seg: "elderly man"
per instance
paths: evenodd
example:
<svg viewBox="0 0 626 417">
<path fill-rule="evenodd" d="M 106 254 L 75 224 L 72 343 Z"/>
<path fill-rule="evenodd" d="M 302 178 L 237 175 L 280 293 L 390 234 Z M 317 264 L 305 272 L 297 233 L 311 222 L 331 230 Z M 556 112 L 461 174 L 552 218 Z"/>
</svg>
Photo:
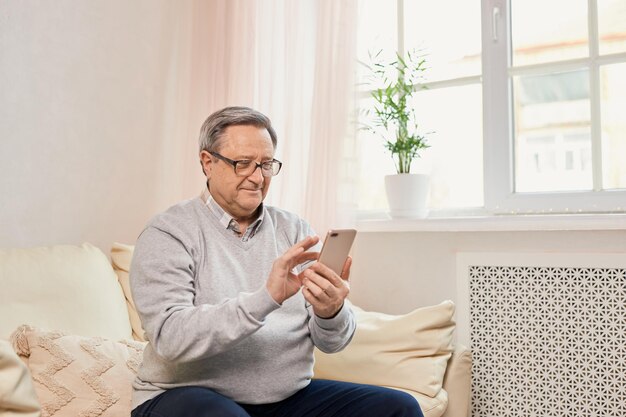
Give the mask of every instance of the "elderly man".
<svg viewBox="0 0 626 417">
<path fill-rule="evenodd" d="M 131 267 L 131 285 L 134 299 L 149 341 L 138 376 L 133 384 L 133 417 L 286 416 L 423 416 L 417 403 L 410 395 L 385 388 L 334 381 L 313 380 L 313 346 L 325 352 L 338 352 L 349 343 L 355 330 L 355 319 L 345 300 L 349 292 L 350 259 L 346 260 L 341 277 L 317 260 L 319 240 L 306 222 L 295 215 L 263 204 L 273 176 L 279 174 L 282 164 L 274 158 L 278 139 L 269 119 L 261 113 L 245 107 L 228 107 L 209 115 L 202 127 L 200 137 L 200 161 L 208 183 L 200 197 L 179 203 L 153 219 L 138 238 Z"/>
</svg>

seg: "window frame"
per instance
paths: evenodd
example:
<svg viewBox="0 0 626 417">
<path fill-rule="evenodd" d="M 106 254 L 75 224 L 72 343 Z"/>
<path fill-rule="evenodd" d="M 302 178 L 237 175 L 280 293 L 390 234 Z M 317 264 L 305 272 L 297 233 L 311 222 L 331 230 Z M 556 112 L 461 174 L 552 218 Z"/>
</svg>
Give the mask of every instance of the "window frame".
<svg viewBox="0 0 626 417">
<path fill-rule="evenodd" d="M 477 75 L 423 83 L 429 90 L 480 83 L 482 87 L 483 163 L 483 206 L 442 209 L 431 209 L 428 218 L 498 215 L 567 213 L 626 213 L 626 189 L 602 190 L 602 175 L 600 69 L 603 65 L 626 62 L 626 52 L 599 56 L 597 0 L 587 0 L 588 14 L 589 57 L 531 65 L 511 67 L 511 27 L 510 0 L 481 0 L 481 74 Z M 591 126 L 593 191 L 515 192 L 515 171 L 512 76 L 529 75 L 568 71 L 584 68 L 589 71 L 590 83 L 590 118 Z M 404 0 L 397 0 L 397 49 L 402 55 L 405 51 Z M 383 218 L 387 215 L 377 210 L 358 210 L 357 218 L 361 220 Z M 356 100 L 369 96 L 369 91 L 357 91 Z"/>
<path fill-rule="evenodd" d="M 515 67 L 511 66 L 511 13 L 510 0 L 482 0 L 481 6 L 483 93 L 484 195 L 485 208 L 491 214 L 553 213 L 583 213 L 626 212 L 626 190 L 602 190 L 602 167 L 600 95 L 600 69 L 603 65 L 626 62 L 626 53 L 599 56 L 597 5 L 597 0 L 587 0 L 588 10 L 589 56 L 585 58 Z M 590 80 L 591 130 L 593 191 L 536 192 L 524 193 L 515 192 L 514 130 L 512 108 L 512 76 L 529 75 L 572 70 L 588 68 Z"/>
</svg>

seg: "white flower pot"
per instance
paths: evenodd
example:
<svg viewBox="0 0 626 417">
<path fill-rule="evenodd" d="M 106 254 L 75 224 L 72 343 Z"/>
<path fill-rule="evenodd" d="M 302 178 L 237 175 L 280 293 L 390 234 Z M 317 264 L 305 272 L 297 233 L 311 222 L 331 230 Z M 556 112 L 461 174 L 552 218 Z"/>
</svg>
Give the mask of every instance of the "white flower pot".
<svg viewBox="0 0 626 417">
<path fill-rule="evenodd" d="M 428 214 L 427 203 L 430 185 L 430 179 L 428 175 L 422 174 L 396 174 L 385 176 L 385 186 L 390 212 L 391 218 L 425 218 Z"/>
</svg>

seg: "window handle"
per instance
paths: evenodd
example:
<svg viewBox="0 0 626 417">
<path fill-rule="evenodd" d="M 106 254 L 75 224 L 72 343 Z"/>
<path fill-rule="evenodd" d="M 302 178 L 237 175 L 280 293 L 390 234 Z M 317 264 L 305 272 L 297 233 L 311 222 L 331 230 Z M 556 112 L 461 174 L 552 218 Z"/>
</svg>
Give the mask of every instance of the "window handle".
<svg viewBox="0 0 626 417">
<path fill-rule="evenodd" d="M 494 6 L 492 12 L 492 38 L 493 42 L 497 42 L 498 40 L 498 20 L 500 15 L 500 11 L 498 6 Z"/>
</svg>

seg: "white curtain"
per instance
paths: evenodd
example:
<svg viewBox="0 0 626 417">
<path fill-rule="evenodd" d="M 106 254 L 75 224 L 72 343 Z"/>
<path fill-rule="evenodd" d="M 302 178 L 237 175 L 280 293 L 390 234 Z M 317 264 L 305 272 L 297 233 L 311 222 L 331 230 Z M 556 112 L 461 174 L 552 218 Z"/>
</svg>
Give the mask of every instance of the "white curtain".
<svg viewBox="0 0 626 417">
<path fill-rule="evenodd" d="M 226 105 L 247 105 L 267 114 L 272 120 L 279 137 L 277 156 L 284 163 L 283 170 L 273 181 L 267 203 L 292 211 L 307 219 L 321 235 L 330 227 L 350 226 L 350 190 L 344 155 L 351 125 L 351 113 L 354 85 L 353 77 L 356 53 L 356 0 L 304 0 L 300 1 L 278 0 L 249 1 L 245 0 L 217 0 L 209 2 L 193 0 L 176 9 L 180 17 L 176 46 L 172 48 L 172 65 L 169 82 L 175 95 L 167 107 L 166 118 L 169 127 L 162 162 L 170 167 L 162 180 L 168 186 L 163 195 L 164 200 L 172 199 L 172 192 L 187 196 L 197 193 L 203 178 L 197 160 L 197 136 L 201 123 L 208 114 Z M 170 159 L 174 154 L 183 165 L 174 167 Z M 176 167 L 181 174 L 171 175 Z"/>
<path fill-rule="evenodd" d="M 150 217 L 183 199 L 198 195 L 204 181 L 198 160 L 198 130 L 209 113 L 227 105 L 251 105 L 272 117 L 279 135 L 278 158 L 284 162 L 284 172 L 274 179 L 268 202 L 306 217 L 322 235 L 327 228 L 345 225 L 340 220 L 341 199 L 336 196 L 346 177 L 340 171 L 344 143 L 354 50 L 356 0 L 183 0 L 174 2 L 167 0 L 111 0 L 38 2 L 34 0 L 0 2 L 0 148 L 0 247 L 92 242 L 107 252 L 114 240 L 132 244 Z"/>
</svg>

